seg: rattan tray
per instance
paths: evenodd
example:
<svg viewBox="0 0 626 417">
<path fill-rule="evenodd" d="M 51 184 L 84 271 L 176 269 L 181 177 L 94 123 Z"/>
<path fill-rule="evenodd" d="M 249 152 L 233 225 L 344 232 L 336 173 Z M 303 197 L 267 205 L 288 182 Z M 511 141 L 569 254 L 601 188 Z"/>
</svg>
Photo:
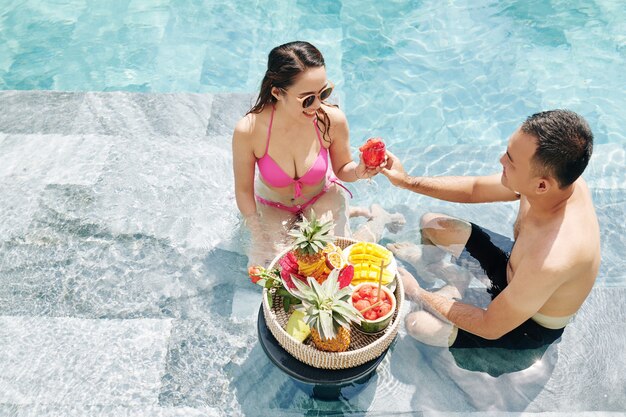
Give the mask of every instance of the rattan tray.
<svg viewBox="0 0 626 417">
<path fill-rule="evenodd" d="M 385 330 L 374 335 L 361 333 L 353 326 L 351 330 L 351 341 L 348 350 L 344 352 L 326 352 L 318 350 L 310 343 L 301 343 L 289 336 L 285 329 L 290 314 L 284 312 L 282 298 L 272 294 L 273 300 L 273 308 L 269 307 L 267 300 L 267 289 L 263 290 L 262 304 L 265 320 L 270 331 L 282 347 L 295 358 L 304 363 L 317 368 L 328 369 L 344 369 L 359 366 L 380 356 L 390 345 L 396 336 L 399 325 L 399 319 L 398 315 L 404 300 L 404 292 L 401 280 L 396 279 L 395 295 L 397 303 L 397 307 L 390 323 Z M 335 244 L 343 249 L 356 241 L 352 239 L 342 238 L 336 238 Z M 290 248 L 277 256 L 270 265 L 268 269 L 273 269 L 282 257 L 288 253 Z"/>
</svg>

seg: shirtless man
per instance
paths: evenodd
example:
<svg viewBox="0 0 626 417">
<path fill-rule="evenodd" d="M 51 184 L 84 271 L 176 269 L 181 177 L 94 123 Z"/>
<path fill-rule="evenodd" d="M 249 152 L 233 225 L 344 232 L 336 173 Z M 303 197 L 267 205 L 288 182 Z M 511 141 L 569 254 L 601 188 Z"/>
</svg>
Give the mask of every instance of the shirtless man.
<svg viewBox="0 0 626 417">
<path fill-rule="evenodd" d="M 407 331 L 419 341 L 436 346 L 467 347 L 491 346 L 513 348 L 533 348 L 547 344 L 559 338 L 565 326 L 583 303 L 595 282 L 600 263 L 600 242 L 598 222 L 587 185 L 580 176 L 586 167 L 592 152 L 593 135 L 585 119 L 570 110 L 552 110 L 530 116 L 509 138 L 507 149 L 500 159 L 503 169 L 502 173 L 489 176 L 437 177 L 410 177 L 404 170 L 398 158 L 389 152 L 390 161 L 383 171 L 393 185 L 442 200 L 464 203 L 479 203 L 520 200 L 519 211 L 513 228 L 515 243 L 510 255 L 495 246 L 481 228 L 469 222 L 440 214 L 427 213 L 421 220 L 423 243 L 434 244 L 458 257 L 463 249 L 478 260 L 492 282 L 490 290 L 493 299 L 485 309 L 457 301 L 449 290 L 436 293 L 422 289 L 413 276 L 404 270 L 400 271 L 407 297 L 422 304 L 424 310 L 411 313 L 406 318 Z"/>
</svg>

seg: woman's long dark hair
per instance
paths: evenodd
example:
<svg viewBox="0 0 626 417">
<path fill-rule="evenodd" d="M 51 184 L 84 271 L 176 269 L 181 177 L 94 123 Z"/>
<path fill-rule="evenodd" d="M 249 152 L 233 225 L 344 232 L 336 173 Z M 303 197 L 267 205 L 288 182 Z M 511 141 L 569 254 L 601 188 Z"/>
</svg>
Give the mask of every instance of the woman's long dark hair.
<svg viewBox="0 0 626 417">
<path fill-rule="evenodd" d="M 271 50 L 268 57 L 268 65 L 267 70 L 263 78 L 259 94 L 255 104 L 247 113 L 261 113 L 267 104 L 275 105 L 276 99 L 271 93 L 272 86 L 284 90 L 288 89 L 295 81 L 298 75 L 310 68 L 325 67 L 324 59 L 320 51 L 310 43 L 302 41 L 294 41 L 276 47 Z M 318 124 L 322 124 L 320 128 L 324 140 L 330 142 L 330 138 L 327 139 L 328 133 L 330 129 L 330 120 L 326 112 L 321 107 L 318 110 Z"/>
</svg>

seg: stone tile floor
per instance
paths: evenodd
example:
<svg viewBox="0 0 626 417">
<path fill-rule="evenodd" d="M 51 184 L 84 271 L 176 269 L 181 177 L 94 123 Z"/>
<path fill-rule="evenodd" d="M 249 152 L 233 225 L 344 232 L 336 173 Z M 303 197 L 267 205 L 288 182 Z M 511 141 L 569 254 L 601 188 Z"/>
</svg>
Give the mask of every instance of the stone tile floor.
<svg viewBox="0 0 626 417">
<path fill-rule="evenodd" d="M 462 416 L 479 413 L 492 416 L 525 415 L 616 415 L 626 410 L 626 310 L 622 307 L 626 297 L 623 226 L 624 210 L 624 150 L 610 145 L 597 145 L 588 178 L 596 199 L 604 238 L 602 270 L 596 288 L 559 343 L 544 351 L 521 355 L 505 351 L 453 353 L 417 344 L 402 331 L 392 351 L 366 386 L 345 389 L 341 401 L 327 402 L 312 399 L 306 387 L 300 387 L 270 364 L 256 341 L 255 319 L 261 296 L 245 277 L 245 261 L 232 189 L 230 137 L 233 124 L 247 109 L 253 97 L 247 94 L 195 95 L 191 94 L 71 93 L 28 91 L 0 91 L 0 343 L 0 416 L 202 416 L 389 415 Z M 488 210 L 435 203 L 416 196 L 383 193 L 386 207 L 403 212 L 410 221 L 401 234 L 385 236 L 386 240 L 409 240 L 415 232 L 415 218 L 428 209 L 472 216 L 505 235 L 514 211 L 510 204 Z M 448 170 L 457 173 L 486 170 L 479 162 L 498 155 L 499 148 L 476 149 L 432 146 L 408 161 L 415 172 L 433 172 L 435 162 L 445 157 L 456 162 Z M 382 181 L 373 186 L 349 186 L 358 192 L 354 204 L 367 204 L 387 189 Z M 472 295 L 481 300 L 479 287 Z"/>
</svg>

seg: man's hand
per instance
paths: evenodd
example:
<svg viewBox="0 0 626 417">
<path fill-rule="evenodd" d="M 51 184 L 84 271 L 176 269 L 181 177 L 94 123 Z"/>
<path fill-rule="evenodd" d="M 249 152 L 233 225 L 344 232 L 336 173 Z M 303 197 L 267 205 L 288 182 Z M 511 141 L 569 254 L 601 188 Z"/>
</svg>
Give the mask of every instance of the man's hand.
<svg viewBox="0 0 626 417">
<path fill-rule="evenodd" d="M 373 167 L 368 167 L 365 163 L 363 159 L 363 155 L 361 152 L 360 155 L 359 163 L 355 169 L 355 174 L 358 179 L 368 179 L 373 177 L 383 170 L 388 163 L 388 158 L 385 154 L 385 159 L 379 166 Z"/>
<path fill-rule="evenodd" d="M 391 153 L 392 152 L 387 151 L 387 163 L 385 167 L 381 171 L 389 180 L 395 187 L 400 187 L 405 184 L 408 176 L 405 171 L 398 157 Z"/>
</svg>

